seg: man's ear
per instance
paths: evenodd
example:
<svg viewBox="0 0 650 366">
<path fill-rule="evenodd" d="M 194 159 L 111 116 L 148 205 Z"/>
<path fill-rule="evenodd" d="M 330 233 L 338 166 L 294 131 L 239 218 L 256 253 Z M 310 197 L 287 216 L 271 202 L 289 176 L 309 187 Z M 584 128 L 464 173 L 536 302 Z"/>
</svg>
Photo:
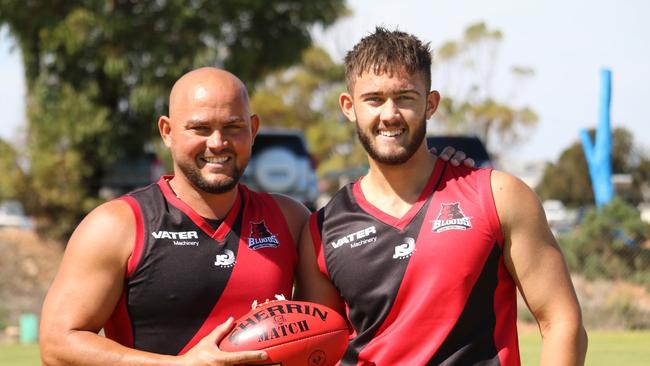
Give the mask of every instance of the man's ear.
<svg viewBox="0 0 650 366">
<path fill-rule="evenodd" d="M 428 96 L 427 97 L 426 118 L 427 120 L 431 118 L 431 117 L 437 109 L 440 101 L 440 95 L 438 91 L 432 90 L 434 91 L 429 92 Z"/>
<path fill-rule="evenodd" d="M 165 145 L 168 149 L 171 145 L 171 121 L 169 117 L 165 116 L 161 116 L 158 121 L 158 124 L 159 132 L 163 141 Z"/>
<path fill-rule="evenodd" d="M 254 139 L 258 131 L 260 124 L 260 118 L 257 114 L 253 114 L 250 116 L 251 124 L 251 129 L 253 140 L 254 142 Z"/>
<path fill-rule="evenodd" d="M 339 102 L 341 109 L 343 113 L 347 118 L 351 122 L 356 122 L 356 114 L 354 109 L 352 96 L 349 93 L 345 92 L 340 94 L 339 98 Z"/>
</svg>

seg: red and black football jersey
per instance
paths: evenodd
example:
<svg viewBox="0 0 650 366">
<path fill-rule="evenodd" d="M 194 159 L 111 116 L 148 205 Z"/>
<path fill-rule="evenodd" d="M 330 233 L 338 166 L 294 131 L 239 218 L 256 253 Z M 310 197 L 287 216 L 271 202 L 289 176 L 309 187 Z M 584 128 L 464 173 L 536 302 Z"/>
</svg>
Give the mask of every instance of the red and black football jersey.
<svg viewBox="0 0 650 366">
<path fill-rule="evenodd" d="M 492 194 L 490 178 L 491 170 L 456 167 L 437 159 L 434 170 L 419 199 L 403 217 L 397 218 L 384 213 L 365 199 L 359 181 L 342 188 L 325 207 L 313 214 L 310 220 L 310 227 L 320 270 L 330 279 L 345 301 L 347 314 L 354 331 L 341 365 L 519 365 L 516 325 L 516 287 L 503 262 L 503 238 Z"/>
<path fill-rule="evenodd" d="M 104 328 L 107 337 L 129 347 L 161 354 L 183 354 L 231 315 L 236 318 L 249 311 L 254 300 L 273 299 L 276 293 L 291 297 L 294 267 L 297 259 L 296 246 L 280 208 L 269 194 L 252 192 L 240 183 L 235 204 L 216 229 L 175 195 L 168 183 L 169 177 L 164 177 L 156 183 L 120 198 L 130 205 L 135 215 L 137 232 L 133 252 L 128 264 L 124 290 L 118 306 Z"/>
</svg>

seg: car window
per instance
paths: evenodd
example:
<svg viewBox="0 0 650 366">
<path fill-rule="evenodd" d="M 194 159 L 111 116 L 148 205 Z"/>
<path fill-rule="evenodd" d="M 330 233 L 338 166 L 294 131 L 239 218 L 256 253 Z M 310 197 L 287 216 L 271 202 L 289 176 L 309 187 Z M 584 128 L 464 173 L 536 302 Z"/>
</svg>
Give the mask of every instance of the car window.
<svg viewBox="0 0 650 366">
<path fill-rule="evenodd" d="M 295 155 L 302 156 L 307 156 L 309 155 L 301 138 L 297 136 L 286 134 L 266 134 L 260 133 L 255 139 L 252 150 L 252 154 L 254 155 L 263 150 L 269 147 L 276 146 L 274 147 L 280 146 L 284 147 L 292 151 Z"/>
</svg>

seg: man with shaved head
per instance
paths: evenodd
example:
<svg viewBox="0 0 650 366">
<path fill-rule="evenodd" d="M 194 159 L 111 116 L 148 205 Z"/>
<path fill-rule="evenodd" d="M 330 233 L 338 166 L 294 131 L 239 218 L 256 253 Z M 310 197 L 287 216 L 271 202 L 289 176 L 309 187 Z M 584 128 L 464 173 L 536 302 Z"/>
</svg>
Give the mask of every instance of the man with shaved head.
<svg viewBox="0 0 650 366">
<path fill-rule="evenodd" d="M 276 293 L 291 297 L 294 265 L 297 259 L 296 240 L 309 212 L 303 205 L 286 196 L 253 192 L 238 183 L 249 159 L 254 138 L 260 124 L 258 116 L 251 113 L 246 88 L 240 80 L 229 72 L 213 68 L 201 68 L 188 73 L 177 81 L 170 94 L 169 115 L 160 117 L 158 125 L 162 139 L 171 152 L 174 176 L 163 176 L 158 182 L 97 207 L 81 222 L 70 239 L 58 274 L 48 294 L 43 308 L 40 343 L 43 363 L 47 365 L 226 365 L 263 360 L 266 353 L 257 351 L 225 353 L 219 350 L 217 343 L 232 327 L 233 319 L 248 311 L 253 300 L 272 299 Z M 103 327 L 106 337 L 97 334 Z"/>
<path fill-rule="evenodd" d="M 246 313 L 254 300 L 272 299 L 276 293 L 291 297 L 294 268 L 297 262 L 296 242 L 309 213 L 303 205 L 286 196 L 253 192 L 238 182 L 250 158 L 252 145 L 260 123 L 259 117 L 251 112 L 246 88 L 238 78 L 228 72 L 214 68 L 202 68 L 187 73 L 176 82 L 170 94 L 169 115 L 160 117 L 158 123 L 160 134 L 173 159 L 173 176 L 162 176 L 158 182 L 101 205 L 88 214 L 72 235 L 59 271 L 50 289 L 43 308 L 40 344 L 43 363 L 48 365 L 228 365 L 264 360 L 265 352 L 221 352 L 216 343 L 232 328 L 234 318 Z M 453 152 L 451 148 L 442 154 L 447 160 Z M 103 328 L 106 338 L 97 334 Z"/>
</svg>

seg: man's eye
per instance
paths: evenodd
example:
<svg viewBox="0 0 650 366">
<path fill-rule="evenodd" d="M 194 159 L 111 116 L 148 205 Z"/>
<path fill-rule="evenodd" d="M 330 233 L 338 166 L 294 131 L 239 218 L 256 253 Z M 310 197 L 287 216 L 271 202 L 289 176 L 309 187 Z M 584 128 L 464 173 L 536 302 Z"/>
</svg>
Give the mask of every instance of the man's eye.
<svg viewBox="0 0 650 366">
<path fill-rule="evenodd" d="M 206 132 L 210 130 L 210 127 L 208 126 L 196 125 L 197 126 L 193 126 L 189 127 L 189 129 L 196 132 L 200 132 L 202 133 Z"/>
<path fill-rule="evenodd" d="M 366 102 L 374 104 L 382 103 L 382 99 L 378 97 L 368 97 L 370 98 L 366 98 Z"/>
</svg>

